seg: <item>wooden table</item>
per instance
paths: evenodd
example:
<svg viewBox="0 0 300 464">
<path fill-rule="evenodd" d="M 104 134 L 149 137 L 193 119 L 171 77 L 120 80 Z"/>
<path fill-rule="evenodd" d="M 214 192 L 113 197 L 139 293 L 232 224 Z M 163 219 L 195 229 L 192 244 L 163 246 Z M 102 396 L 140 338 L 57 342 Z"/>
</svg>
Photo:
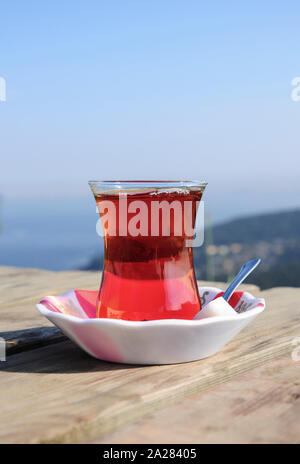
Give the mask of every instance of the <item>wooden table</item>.
<svg viewBox="0 0 300 464">
<path fill-rule="evenodd" d="M 43 295 L 58 294 L 71 288 L 97 288 L 100 275 L 90 272 L 51 272 L 39 270 L 0 267 L 0 336 L 6 340 L 7 357 L 5 362 L 0 362 L 0 443 L 197 443 L 287 443 L 300 441 L 300 288 L 276 288 L 261 292 L 251 285 L 247 288 L 267 300 L 267 310 L 243 331 L 217 355 L 201 361 L 177 365 L 139 367 L 102 362 L 91 358 L 72 343 L 36 311 L 34 305 Z"/>
</svg>

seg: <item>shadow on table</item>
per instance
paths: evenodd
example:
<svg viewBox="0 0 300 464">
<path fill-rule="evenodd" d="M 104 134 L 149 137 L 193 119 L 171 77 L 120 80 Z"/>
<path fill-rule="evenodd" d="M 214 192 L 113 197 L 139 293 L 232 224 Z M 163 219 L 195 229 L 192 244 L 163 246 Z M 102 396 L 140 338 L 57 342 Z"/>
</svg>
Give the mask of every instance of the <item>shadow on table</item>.
<svg viewBox="0 0 300 464">
<path fill-rule="evenodd" d="M 121 364 L 102 361 L 91 357 L 63 335 L 62 332 L 54 327 L 38 327 L 36 328 L 19 331 L 5 332 L 0 333 L 0 336 L 6 341 L 7 349 L 6 361 L 0 361 L 0 371 L 44 374 L 51 373 L 62 374 L 120 370 L 124 370 L 143 367 L 143 366 Z"/>
</svg>

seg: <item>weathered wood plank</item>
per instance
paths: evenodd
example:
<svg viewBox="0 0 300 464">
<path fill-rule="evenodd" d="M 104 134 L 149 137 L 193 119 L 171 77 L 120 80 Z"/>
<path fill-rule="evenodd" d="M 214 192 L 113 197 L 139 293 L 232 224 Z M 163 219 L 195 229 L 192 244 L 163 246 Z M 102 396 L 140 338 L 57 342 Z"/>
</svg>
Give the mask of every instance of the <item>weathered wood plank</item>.
<svg viewBox="0 0 300 464">
<path fill-rule="evenodd" d="M 149 443 L 160 444 L 166 443 L 173 444 L 195 444 L 236 443 L 243 444 L 252 443 L 261 444 L 270 443 L 279 444 L 300 443 L 300 388 L 299 373 L 300 365 L 293 362 L 290 356 L 286 355 L 278 358 L 254 369 L 249 373 L 237 377 L 208 391 L 195 394 L 178 404 L 171 406 L 140 419 L 112 433 L 106 435 L 101 439 L 92 442 L 114 444 L 134 443 L 145 444 Z"/>
<path fill-rule="evenodd" d="M 0 267 L 0 308 L 7 308 L 29 303 L 36 303 L 41 298 L 46 295 L 58 294 L 73 288 L 82 288 L 91 289 L 98 287 L 100 279 L 100 273 L 83 271 L 72 271 L 54 272 L 37 269 L 25 269 L 10 267 Z"/>
<path fill-rule="evenodd" d="M 217 355 L 202 361 L 178 365 L 164 366 L 133 367 L 101 362 L 88 357 L 70 342 L 65 342 L 10 356 L 0 372 L 0 407 L 1 411 L 0 438 L 1 443 L 39 442 L 84 442 L 103 435 L 148 414 L 177 403 L 187 397 L 226 382 L 252 369 L 291 351 L 293 338 L 299 335 L 300 315 L 298 309 L 300 289 L 287 289 L 275 289 L 261 293 L 267 300 L 267 310 Z"/>
<path fill-rule="evenodd" d="M 67 340 L 67 338 L 58 328 L 50 326 L 52 327 L 40 327 L 30 328 L 26 330 L 4 332 L 0 333 L 1 338 L 5 339 L 6 347 L 6 356 L 24 351 L 33 349 Z"/>
</svg>

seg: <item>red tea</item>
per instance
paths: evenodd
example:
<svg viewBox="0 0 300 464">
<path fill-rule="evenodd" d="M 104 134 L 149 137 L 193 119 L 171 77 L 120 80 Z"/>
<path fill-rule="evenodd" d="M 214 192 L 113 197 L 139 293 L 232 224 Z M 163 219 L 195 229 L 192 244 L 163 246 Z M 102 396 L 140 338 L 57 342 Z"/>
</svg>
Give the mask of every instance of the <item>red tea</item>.
<svg viewBox="0 0 300 464">
<path fill-rule="evenodd" d="M 185 231 L 184 221 L 187 216 L 185 206 L 189 203 L 191 220 L 191 231 L 194 227 L 198 204 L 202 195 L 202 191 L 168 191 L 160 193 L 146 191 L 131 192 L 126 198 L 127 208 L 125 219 L 125 229 L 120 217 L 120 212 L 122 197 L 114 192 L 95 195 L 96 202 L 99 210 L 102 223 L 104 239 L 104 265 L 102 279 L 97 305 L 97 316 L 103 318 L 112 318 L 129 320 L 180 319 L 192 319 L 201 308 L 197 285 L 194 273 L 193 262 L 193 248 L 186 245 L 186 240 L 191 238 L 192 233 Z M 133 222 L 136 227 L 134 237 L 128 232 Z M 144 207 L 136 208 L 137 200 L 143 203 Z M 145 214 L 137 219 L 137 212 Z M 160 208 L 161 202 L 168 208 Z M 113 205 L 112 209 L 106 207 L 109 203 Z M 174 200 L 178 209 L 172 207 Z M 169 214 L 168 221 L 165 217 Z M 114 229 L 110 228 L 113 223 Z M 140 230 L 137 235 L 136 229 Z"/>
</svg>

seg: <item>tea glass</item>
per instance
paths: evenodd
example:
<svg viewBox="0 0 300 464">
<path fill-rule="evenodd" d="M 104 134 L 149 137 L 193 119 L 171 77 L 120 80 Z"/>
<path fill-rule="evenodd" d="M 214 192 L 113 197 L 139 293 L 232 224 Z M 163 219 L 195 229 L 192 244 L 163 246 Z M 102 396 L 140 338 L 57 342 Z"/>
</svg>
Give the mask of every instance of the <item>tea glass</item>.
<svg viewBox="0 0 300 464">
<path fill-rule="evenodd" d="M 94 195 L 101 220 L 101 232 L 104 242 L 104 263 L 101 282 L 97 302 L 97 317 L 137 321 L 163 319 L 191 319 L 200 311 L 201 306 L 193 263 L 193 244 L 196 215 L 203 192 L 207 184 L 199 181 L 90 181 L 89 184 Z"/>
</svg>

